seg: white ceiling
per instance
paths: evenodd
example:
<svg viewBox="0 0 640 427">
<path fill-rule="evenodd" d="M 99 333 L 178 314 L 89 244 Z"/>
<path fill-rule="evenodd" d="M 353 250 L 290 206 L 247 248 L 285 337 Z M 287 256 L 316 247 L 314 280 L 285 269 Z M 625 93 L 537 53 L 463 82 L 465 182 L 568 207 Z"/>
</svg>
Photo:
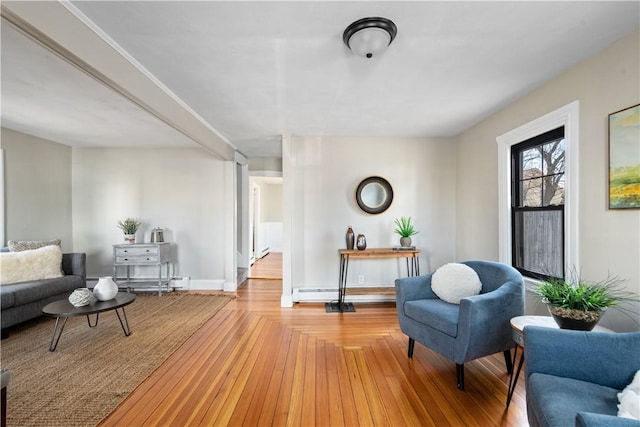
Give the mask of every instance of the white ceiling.
<svg viewBox="0 0 640 427">
<path fill-rule="evenodd" d="M 210 1 L 72 1 L 75 7 L 211 126 L 248 157 L 280 157 L 280 135 L 402 137 L 455 136 L 640 26 L 640 1 L 615 2 L 402 2 L 242 1 L 232 2 Z M 193 144 L 187 137 L 134 105 L 3 24 L 2 33 L 2 125 L 75 146 L 176 145 Z M 342 32 L 352 22 L 365 16 L 381 16 L 394 20 L 399 33 L 387 52 L 370 60 L 353 55 L 342 42 Z"/>
</svg>

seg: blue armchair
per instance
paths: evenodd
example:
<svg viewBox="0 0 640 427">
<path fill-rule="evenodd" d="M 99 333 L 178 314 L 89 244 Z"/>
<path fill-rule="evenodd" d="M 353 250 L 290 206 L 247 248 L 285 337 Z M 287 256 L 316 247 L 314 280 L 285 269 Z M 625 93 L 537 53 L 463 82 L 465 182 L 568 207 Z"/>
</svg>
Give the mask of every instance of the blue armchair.
<svg viewBox="0 0 640 427">
<path fill-rule="evenodd" d="M 402 331 L 409 336 L 408 357 L 412 358 L 415 341 L 454 361 L 457 368 L 457 385 L 460 390 L 464 390 L 464 363 L 479 358 L 503 351 L 508 372 L 512 371 L 512 363 L 510 349 L 514 347 L 510 319 L 524 314 L 524 285 L 522 275 L 510 266 L 501 263 L 486 261 L 467 261 L 462 263 L 472 268 L 478 275 L 482 284 L 482 289 L 480 294 L 462 299 L 459 305 L 446 302 L 438 298 L 431 288 L 432 274 L 395 280 L 396 304 L 399 322 Z"/>
<path fill-rule="evenodd" d="M 524 329 L 524 345 L 527 416 L 531 427 L 571 426 L 599 426 L 640 427 L 640 421 L 617 417 L 618 393 L 632 381 L 635 374 L 640 368 L 640 332 L 620 333 L 592 332 L 555 329 L 527 325 Z"/>
</svg>

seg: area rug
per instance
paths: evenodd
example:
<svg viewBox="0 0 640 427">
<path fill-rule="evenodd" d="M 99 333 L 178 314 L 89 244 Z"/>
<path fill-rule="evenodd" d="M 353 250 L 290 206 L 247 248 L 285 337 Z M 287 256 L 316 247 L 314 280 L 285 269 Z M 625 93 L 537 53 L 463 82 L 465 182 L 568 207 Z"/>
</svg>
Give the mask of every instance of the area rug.
<svg viewBox="0 0 640 427">
<path fill-rule="evenodd" d="M 89 329 L 86 317 L 69 318 L 55 353 L 48 351 L 54 322 L 54 318 L 40 318 L 13 329 L 9 337 L 1 341 L 0 354 L 2 367 L 10 370 L 11 380 L 7 389 L 7 420 L 9 426 L 95 426 L 185 341 L 230 300 L 232 296 L 188 294 L 177 292 L 160 296 L 141 294 L 125 309 L 132 335 L 126 338 L 114 311 L 102 313 L 97 327 Z"/>
</svg>

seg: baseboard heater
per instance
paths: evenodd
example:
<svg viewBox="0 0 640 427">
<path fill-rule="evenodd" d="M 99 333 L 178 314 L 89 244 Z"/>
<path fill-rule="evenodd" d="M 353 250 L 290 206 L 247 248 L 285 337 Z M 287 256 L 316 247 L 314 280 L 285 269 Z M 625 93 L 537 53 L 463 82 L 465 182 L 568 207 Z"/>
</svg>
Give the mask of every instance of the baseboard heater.
<svg viewBox="0 0 640 427">
<path fill-rule="evenodd" d="M 308 302 L 329 302 L 338 300 L 338 293 L 337 287 L 333 289 L 325 288 L 293 288 L 293 301 L 301 303 Z M 345 297 L 345 302 L 382 302 L 395 301 L 395 295 L 381 294 L 365 294 L 349 295 L 349 290 L 348 288 Z M 357 288 L 353 287 L 355 292 Z"/>
<path fill-rule="evenodd" d="M 258 259 L 259 259 L 267 255 L 270 251 L 270 247 L 266 247 L 260 251 L 258 255 Z"/>
</svg>

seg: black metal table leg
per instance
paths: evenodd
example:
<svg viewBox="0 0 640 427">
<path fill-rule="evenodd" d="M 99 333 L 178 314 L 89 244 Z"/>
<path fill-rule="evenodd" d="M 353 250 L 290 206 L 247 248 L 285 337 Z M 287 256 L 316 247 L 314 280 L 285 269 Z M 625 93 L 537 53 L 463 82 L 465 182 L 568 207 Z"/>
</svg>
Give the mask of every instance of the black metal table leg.
<svg viewBox="0 0 640 427">
<path fill-rule="evenodd" d="M 129 336 L 131 333 L 126 315 L 125 308 L 121 307 L 124 320 L 124 323 L 118 311 L 118 309 L 115 309 L 115 311 L 119 320 L 125 336 Z"/>
<path fill-rule="evenodd" d="M 60 317 L 56 317 L 56 321 L 54 325 L 52 336 L 50 344 L 49 351 L 53 352 L 56 348 L 68 319 L 68 317 L 65 317 L 61 327 L 57 334 L 56 338 L 56 333 L 58 328 Z"/>
<path fill-rule="evenodd" d="M 98 325 L 99 317 L 99 313 L 96 313 L 96 319 L 94 325 L 91 325 L 90 319 L 89 315 L 85 316 L 87 317 L 87 321 L 90 328 L 96 327 Z"/>
<path fill-rule="evenodd" d="M 514 393 L 516 386 L 518 378 L 520 374 L 524 359 L 524 352 L 522 349 L 515 376 L 513 370 L 512 370 L 509 383 L 508 390 L 506 408 L 508 409 Z M 519 345 L 515 346 L 513 360 L 515 361 L 517 357 L 518 349 Z"/>
</svg>

